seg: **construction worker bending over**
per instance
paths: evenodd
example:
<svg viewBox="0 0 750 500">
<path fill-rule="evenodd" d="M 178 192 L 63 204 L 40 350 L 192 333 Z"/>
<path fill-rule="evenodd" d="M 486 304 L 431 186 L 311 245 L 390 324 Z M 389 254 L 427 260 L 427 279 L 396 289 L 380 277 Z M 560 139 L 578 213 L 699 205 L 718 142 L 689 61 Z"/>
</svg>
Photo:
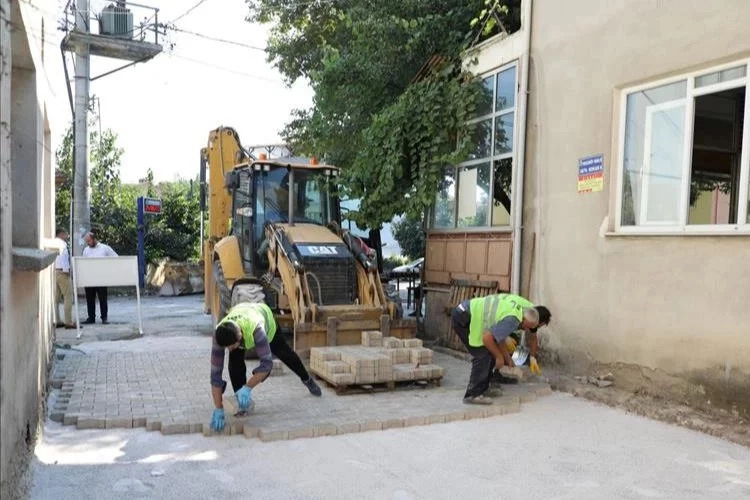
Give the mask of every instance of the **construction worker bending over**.
<svg viewBox="0 0 750 500">
<path fill-rule="evenodd" d="M 506 346 L 506 339 L 517 330 L 529 331 L 538 327 L 543 322 L 548 322 L 551 316 L 549 310 L 543 306 L 535 306 L 526 299 L 517 295 L 505 294 L 496 294 L 485 297 L 468 300 L 461 303 L 452 311 L 451 320 L 454 331 L 472 356 L 472 368 L 469 382 L 463 401 L 468 404 L 493 404 L 488 395 L 491 374 L 494 367 L 500 368 L 504 366 L 514 367 L 515 365 Z M 538 365 L 534 357 L 532 370 L 538 370 Z"/>
<path fill-rule="evenodd" d="M 273 367 L 273 354 L 295 373 L 313 396 L 322 396 L 322 390 L 307 371 L 298 355 L 287 344 L 278 330 L 276 321 L 271 310 L 265 303 L 240 303 L 231 308 L 225 318 L 219 322 L 215 329 L 211 354 L 211 376 L 212 396 L 215 407 L 211 421 L 211 430 L 223 431 L 225 420 L 222 398 L 227 383 L 222 379 L 225 348 L 229 351 L 228 369 L 230 378 L 241 413 L 248 411 L 252 400 L 252 390 L 269 376 Z M 250 378 L 246 379 L 245 351 L 254 348 L 260 360 L 259 366 L 254 369 Z"/>
</svg>

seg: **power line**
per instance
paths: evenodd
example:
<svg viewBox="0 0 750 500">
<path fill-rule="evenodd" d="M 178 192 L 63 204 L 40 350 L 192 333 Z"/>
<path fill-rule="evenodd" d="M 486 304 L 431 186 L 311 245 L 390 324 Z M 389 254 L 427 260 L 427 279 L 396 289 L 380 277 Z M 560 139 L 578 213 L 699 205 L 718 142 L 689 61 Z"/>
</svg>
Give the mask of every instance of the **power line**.
<svg viewBox="0 0 750 500">
<path fill-rule="evenodd" d="M 267 52 L 267 49 L 265 48 L 252 45 L 241 42 L 231 40 L 219 38 L 188 30 L 176 27 L 177 26 L 170 26 L 169 29 L 179 32 L 191 35 L 208 40 L 216 42 L 224 43 L 237 46 L 259 51 Z"/>
<path fill-rule="evenodd" d="M 263 77 L 256 74 L 247 73 L 214 64 L 209 62 L 191 58 L 189 57 L 171 52 L 169 55 L 176 58 L 188 61 L 193 63 L 198 64 L 238 75 L 273 83 L 282 83 L 281 80 L 275 80 Z"/>
<path fill-rule="evenodd" d="M 176 18 L 171 21 L 171 23 L 174 23 L 185 17 L 201 5 L 207 1 L 208 0 L 199 0 L 199 1 L 183 13 Z"/>
</svg>

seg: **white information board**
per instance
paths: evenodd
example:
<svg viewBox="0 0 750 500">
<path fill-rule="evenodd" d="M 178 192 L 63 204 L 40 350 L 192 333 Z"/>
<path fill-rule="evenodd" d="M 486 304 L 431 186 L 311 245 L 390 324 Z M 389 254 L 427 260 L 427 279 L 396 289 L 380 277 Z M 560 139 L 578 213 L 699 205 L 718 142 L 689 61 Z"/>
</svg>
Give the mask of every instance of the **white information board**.
<svg viewBox="0 0 750 500">
<path fill-rule="evenodd" d="M 120 256 L 116 257 L 72 257 L 72 272 L 76 315 L 77 339 L 81 337 L 80 322 L 80 316 L 78 312 L 78 295 L 77 291 L 79 287 L 135 286 L 136 290 L 139 333 L 143 336 L 138 269 L 138 261 L 136 256 Z"/>
</svg>

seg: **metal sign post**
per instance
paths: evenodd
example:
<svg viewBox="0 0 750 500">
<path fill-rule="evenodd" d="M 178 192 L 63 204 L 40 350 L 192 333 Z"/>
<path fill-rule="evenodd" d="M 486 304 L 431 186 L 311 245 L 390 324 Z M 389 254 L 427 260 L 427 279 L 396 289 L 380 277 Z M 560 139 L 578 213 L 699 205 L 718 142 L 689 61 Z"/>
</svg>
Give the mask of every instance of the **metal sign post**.
<svg viewBox="0 0 750 500">
<path fill-rule="evenodd" d="M 141 197 L 137 197 L 137 217 L 138 239 L 138 260 L 139 282 L 139 288 L 144 289 L 145 269 L 145 213 L 157 215 L 161 213 L 161 206 L 162 204 L 160 199 Z"/>
</svg>

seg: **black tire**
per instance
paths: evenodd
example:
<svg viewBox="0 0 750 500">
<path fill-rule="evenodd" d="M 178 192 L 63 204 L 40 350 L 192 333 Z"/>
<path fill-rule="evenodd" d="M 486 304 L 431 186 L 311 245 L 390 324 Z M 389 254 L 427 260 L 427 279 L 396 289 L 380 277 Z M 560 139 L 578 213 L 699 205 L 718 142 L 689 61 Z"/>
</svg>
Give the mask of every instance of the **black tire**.
<svg viewBox="0 0 750 500">
<path fill-rule="evenodd" d="M 214 318 L 217 318 L 217 322 L 224 318 L 231 306 L 231 291 L 226 282 L 220 260 L 215 260 L 213 266 L 214 285 L 219 294 L 219 310 L 214 312 L 217 313 Z"/>
</svg>

